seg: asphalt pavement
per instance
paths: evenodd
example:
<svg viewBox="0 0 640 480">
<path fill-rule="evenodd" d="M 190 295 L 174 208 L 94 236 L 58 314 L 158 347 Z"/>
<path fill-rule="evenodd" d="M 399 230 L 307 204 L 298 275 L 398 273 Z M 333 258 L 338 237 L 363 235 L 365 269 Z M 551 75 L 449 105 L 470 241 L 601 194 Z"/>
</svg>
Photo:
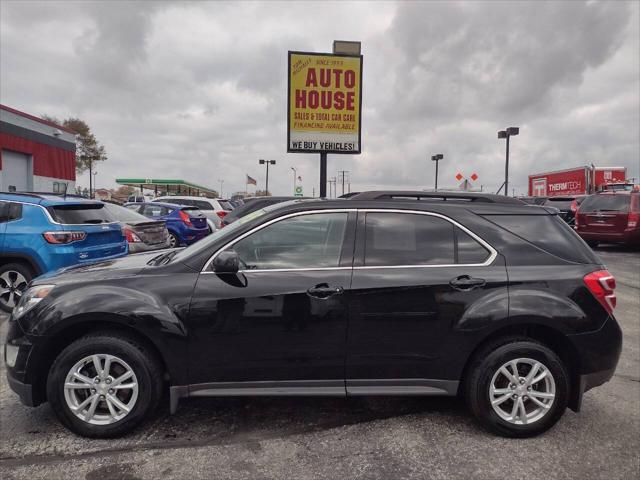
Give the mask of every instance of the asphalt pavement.
<svg viewBox="0 0 640 480">
<path fill-rule="evenodd" d="M 624 333 L 623 353 L 615 375 L 610 382 L 585 394 L 583 409 L 578 415 L 569 410 L 552 430 L 534 439 L 512 440 L 493 436 L 477 427 L 461 400 L 445 398 L 257 398 L 193 399 L 182 402 L 176 415 L 170 416 L 165 408 L 129 437 L 115 440 L 90 440 L 75 436 L 60 426 L 47 403 L 35 409 L 23 406 L 7 385 L 4 364 L 0 360 L 0 479 L 155 479 L 159 478 L 256 479 L 308 479 L 312 478 L 379 479 L 419 478 L 424 479 L 478 478 L 483 479 L 628 479 L 640 477 L 640 252 L 611 247 L 597 250 L 618 281 L 616 314 Z M 0 336 L 4 344 L 7 317 L 1 317 Z"/>
</svg>

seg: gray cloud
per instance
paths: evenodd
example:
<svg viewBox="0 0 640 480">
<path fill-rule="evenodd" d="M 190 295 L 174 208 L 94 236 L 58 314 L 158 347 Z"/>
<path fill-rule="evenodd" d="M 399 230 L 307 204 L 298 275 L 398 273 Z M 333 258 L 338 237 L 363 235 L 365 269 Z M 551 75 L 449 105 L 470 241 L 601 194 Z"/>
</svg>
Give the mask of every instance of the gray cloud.
<svg viewBox="0 0 640 480">
<path fill-rule="evenodd" d="M 638 177 L 640 150 L 640 56 L 637 2 L 354 2 L 76 2 L 0 2 L 0 95 L 2 103 L 36 114 L 77 115 L 87 120 L 109 152 L 109 161 L 99 168 L 98 185 L 111 186 L 115 177 L 151 175 L 182 178 L 215 187 L 224 178 L 226 191 L 243 189 L 244 173 L 264 179 L 257 158 L 274 158 L 279 161 L 269 181 L 274 193 L 288 193 L 291 187 L 291 166 L 298 168 L 308 194 L 318 181 L 318 156 L 286 154 L 286 50 L 330 51 L 332 39 L 360 39 L 364 49 L 363 155 L 329 156 L 329 177 L 340 169 L 350 170 L 354 189 L 389 187 L 425 188 L 433 185 L 432 153 L 445 153 L 440 184 L 453 186 L 455 172 L 478 173 L 486 189 L 496 189 L 502 181 L 504 146 L 496 137 L 497 130 L 512 125 L 521 126 L 521 135 L 513 140 L 511 184 L 522 193 L 529 172 L 587 164 L 628 166 L 631 176 Z"/>
</svg>

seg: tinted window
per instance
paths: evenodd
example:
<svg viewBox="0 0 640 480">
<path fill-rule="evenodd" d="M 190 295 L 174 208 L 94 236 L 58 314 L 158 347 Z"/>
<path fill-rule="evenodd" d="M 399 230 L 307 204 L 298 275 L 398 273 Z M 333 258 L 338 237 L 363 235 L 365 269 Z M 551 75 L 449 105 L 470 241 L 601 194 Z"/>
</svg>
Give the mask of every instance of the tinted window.
<svg viewBox="0 0 640 480">
<path fill-rule="evenodd" d="M 213 208 L 209 202 L 205 201 L 197 200 L 193 200 L 193 205 L 202 210 L 213 210 Z"/>
<path fill-rule="evenodd" d="M 8 219 L 8 208 L 9 204 L 6 202 L 0 201 L 0 222 L 6 222 Z"/>
<path fill-rule="evenodd" d="M 218 200 L 218 202 L 223 210 L 233 210 L 233 206 L 227 201 L 225 200 Z"/>
<path fill-rule="evenodd" d="M 485 218 L 516 235 L 526 241 L 558 257 L 571 261 L 581 263 L 602 263 L 584 243 L 571 227 L 555 215 L 489 215 Z"/>
<path fill-rule="evenodd" d="M 168 207 L 157 205 L 150 204 L 146 204 L 142 212 L 146 216 L 164 216 L 170 214 L 173 210 L 169 209 Z"/>
<path fill-rule="evenodd" d="M 557 208 L 561 210 L 569 210 L 573 201 L 573 198 L 568 198 L 554 199 L 550 198 L 545 202 L 544 206 L 549 206 Z"/>
<path fill-rule="evenodd" d="M 460 228 L 456 227 L 455 229 L 456 233 L 457 247 L 457 263 L 462 264 L 472 264 L 483 263 L 488 259 L 490 252 L 471 236 Z"/>
<path fill-rule="evenodd" d="M 340 257 L 347 219 L 347 213 L 328 213 L 301 215 L 280 221 L 264 228 L 238 242 L 232 247 L 239 255 L 242 269 L 279 269 L 337 267 L 340 263 Z"/>
<path fill-rule="evenodd" d="M 107 211 L 103 208 L 105 204 L 78 204 L 74 205 L 64 205 L 48 207 L 48 210 L 56 222 L 64 224 L 77 224 L 108 223 L 112 221 Z"/>
<path fill-rule="evenodd" d="M 446 220 L 438 217 L 416 214 L 382 213 L 367 213 L 366 217 L 365 238 L 365 266 L 427 265 L 448 264 L 454 264 L 454 226 Z"/>
<path fill-rule="evenodd" d="M 630 203 L 630 195 L 601 194 L 601 195 L 596 194 L 588 197 L 580 206 L 581 212 L 598 211 L 627 211 Z"/>
</svg>

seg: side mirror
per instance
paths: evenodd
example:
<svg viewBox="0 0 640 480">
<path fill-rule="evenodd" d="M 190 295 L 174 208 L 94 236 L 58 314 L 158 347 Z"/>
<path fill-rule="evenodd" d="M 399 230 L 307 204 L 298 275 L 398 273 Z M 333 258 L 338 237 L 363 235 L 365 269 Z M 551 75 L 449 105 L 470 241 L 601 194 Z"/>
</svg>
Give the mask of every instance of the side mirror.
<svg viewBox="0 0 640 480">
<path fill-rule="evenodd" d="M 232 250 L 226 250 L 219 253 L 215 258 L 212 263 L 213 269 L 216 273 L 237 273 L 239 270 L 239 257 L 236 251 Z"/>
</svg>

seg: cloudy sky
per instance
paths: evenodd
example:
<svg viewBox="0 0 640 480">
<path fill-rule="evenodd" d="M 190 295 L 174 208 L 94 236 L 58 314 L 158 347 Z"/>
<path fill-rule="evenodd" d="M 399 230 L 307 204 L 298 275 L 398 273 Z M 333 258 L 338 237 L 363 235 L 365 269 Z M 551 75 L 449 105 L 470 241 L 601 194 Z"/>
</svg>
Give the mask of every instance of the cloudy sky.
<svg viewBox="0 0 640 480">
<path fill-rule="evenodd" d="M 115 177 L 180 178 L 216 188 L 224 179 L 224 194 L 244 189 L 245 172 L 264 183 L 264 168 L 257 165 L 259 157 L 278 160 L 270 175 L 270 190 L 275 194 L 291 193 L 293 165 L 303 178 L 305 194 L 318 193 L 319 155 L 286 154 L 286 50 L 330 52 L 333 39 L 361 40 L 364 55 L 362 155 L 329 155 L 329 177 L 339 170 L 350 170 L 353 190 L 376 188 L 432 188 L 435 171 L 429 155 L 443 152 L 439 185 L 456 186 L 455 173 L 480 175 L 477 184 L 494 191 L 503 182 L 504 141 L 497 139 L 497 130 L 519 125 L 521 135 L 512 139 L 510 180 L 517 193 L 524 193 L 529 173 L 594 163 L 598 166 L 627 166 L 630 177 L 640 177 L 640 24 L 638 2 L 496 2 L 264 2 L 240 3 L 203 2 L 46 1 L 0 1 L 0 102 L 33 114 L 46 114 L 58 117 L 77 116 L 87 121 L 107 150 L 110 159 L 98 168 L 98 186 L 113 187 Z M 79 177 L 79 184 L 87 185 L 86 175 Z"/>
</svg>

